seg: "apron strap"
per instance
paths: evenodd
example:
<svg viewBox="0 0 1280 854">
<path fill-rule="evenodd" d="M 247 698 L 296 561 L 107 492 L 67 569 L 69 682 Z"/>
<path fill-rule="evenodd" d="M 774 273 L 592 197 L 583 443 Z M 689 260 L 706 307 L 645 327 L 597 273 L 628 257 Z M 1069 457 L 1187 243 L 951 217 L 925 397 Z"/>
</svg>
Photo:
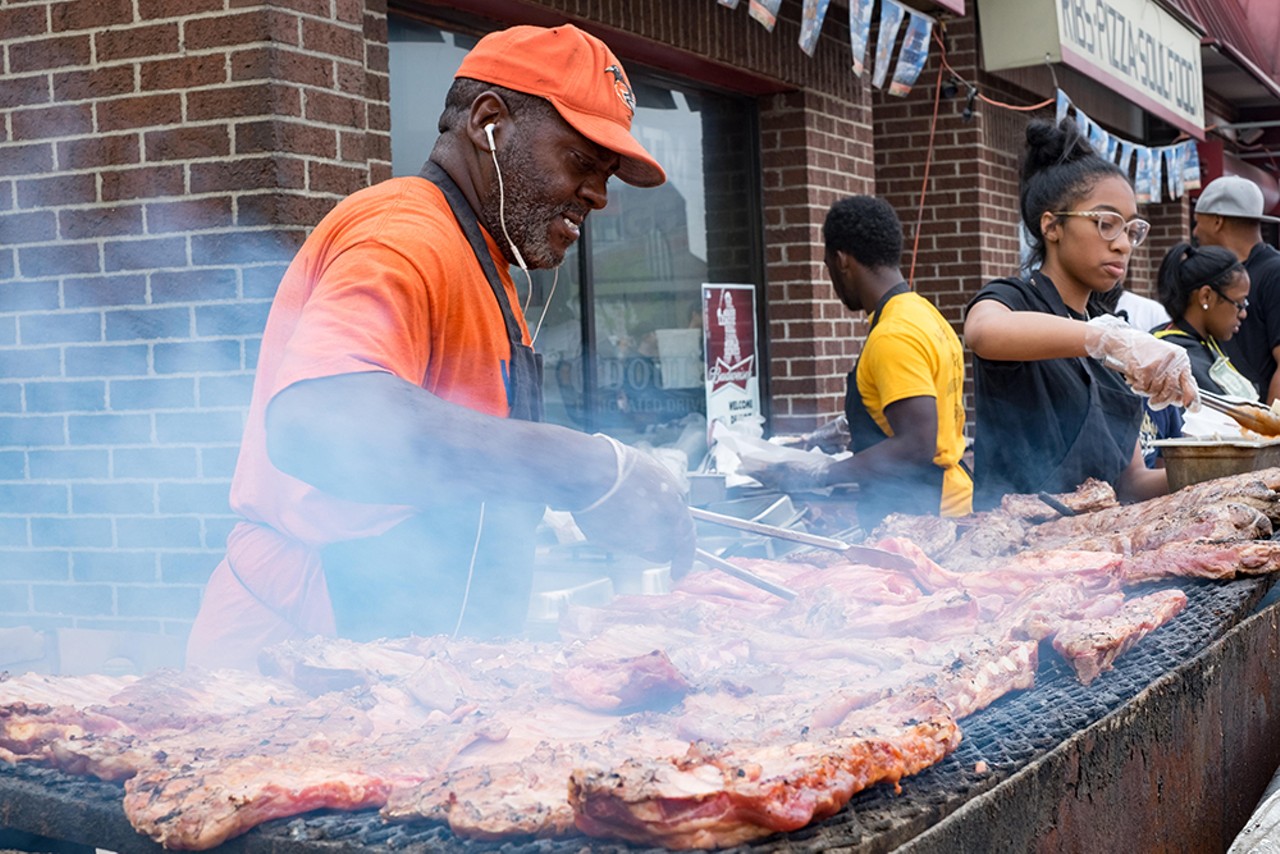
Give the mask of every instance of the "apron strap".
<svg viewBox="0 0 1280 854">
<path fill-rule="evenodd" d="M 861 354 L 847 377 L 846 386 L 845 412 L 851 435 L 851 446 L 856 454 L 888 437 L 867 411 L 857 387 L 856 377 Z M 909 291 L 908 283 L 902 281 L 885 292 L 878 301 L 871 314 L 869 334 L 878 323 L 883 309 L 892 298 Z"/>
<path fill-rule="evenodd" d="M 542 372 L 541 355 L 534 353 L 530 345 L 524 343 L 523 334 L 474 212 L 462 191 L 444 169 L 433 161 L 427 161 L 419 175 L 437 186 L 441 190 L 485 275 L 502 314 L 511 351 L 510 366 L 504 368 L 504 380 L 508 390 L 508 401 L 511 417 L 540 422 L 542 415 Z"/>
</svg>

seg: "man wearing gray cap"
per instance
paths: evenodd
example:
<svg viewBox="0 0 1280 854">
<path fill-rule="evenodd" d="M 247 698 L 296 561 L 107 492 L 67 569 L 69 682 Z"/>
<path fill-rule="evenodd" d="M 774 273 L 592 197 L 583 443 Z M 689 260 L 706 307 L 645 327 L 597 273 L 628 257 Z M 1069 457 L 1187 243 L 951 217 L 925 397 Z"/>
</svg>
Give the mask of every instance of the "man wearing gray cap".
<svg viewBox="0 0 1280 854">
<path fill-rule="evenodd" d="M 1222 246 L 1232 251 L 1243 262 L 1252 282 L 1239 332 L 1222 344 L 1235 366 L 1257 386 L 1261 400 L 1269 402 L 1280 398 L 1280 373 L 1276 370 L 1280 357 L 1280 252 L 1262 240 L 1261 222 L 1280 222 L 1280 218 L 1264 215 L 1264 200 L 1261 190 L 1254 182 L 1239 176 L 1225 175 L 1209 182 L 1196 203 L 1193 236 L 1199 244 Z"/>
</svg>

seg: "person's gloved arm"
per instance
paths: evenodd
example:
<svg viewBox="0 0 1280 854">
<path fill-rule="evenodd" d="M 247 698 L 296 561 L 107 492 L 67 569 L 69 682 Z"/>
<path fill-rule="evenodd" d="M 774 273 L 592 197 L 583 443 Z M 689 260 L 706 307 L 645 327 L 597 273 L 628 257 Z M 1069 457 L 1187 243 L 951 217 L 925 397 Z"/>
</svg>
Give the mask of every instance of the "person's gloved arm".
<svg viewBox="0 0 1280 854">
<path fill-rule="evenodd" d="M 802 439 L 806 449 L 817 447 L 825 453 L 837 453 L 847 449 L 851 441 L 851 436 L 846 415 L 842 414 L 837 417 L 821 425 L 813 431 L 804 435 Z"/>
<path fill-rule="evenodd" d="M 1105 315 L 1089 321 L 1086 325 L 1084 344 L 1088 355 L 1121 372 L 1135 391 L 1148 396 L 1150 408 L 1158 410 L 1177 403 L 1198 411 L 1200 403 L 1198 387 L 1192 375 L 1189 357 L 1183 348 L 1160 340 L 1149 334 L 1133 328 L 1114 316 Z"/>
<path fill-rule="evenodd" d="M 620 549 L 656 562 L 670 561 L 672 576 L 678 578 L 687 573 L 692 564 L 696 544 L 694 524 L 677 479 L 669 470 L 654 458 L 603 434 L 595 434 L 611 444 L 615 455 L 616 475 L 612 486 L 588 506 L 572 512 L 577 525 L 588 540 L 602 546 Z"/>
<path fill-rule="evenodd" d="M 828 476 L 835 459 L 823 453 L 811 451 L 800 456 L 782 461 L 764 462 L 760 460 L 743 457 L 739 467 L 740 472 L 753 478 L 766 487 L 787 493 L 821 490 L 827 487 Z"/>
</svg>

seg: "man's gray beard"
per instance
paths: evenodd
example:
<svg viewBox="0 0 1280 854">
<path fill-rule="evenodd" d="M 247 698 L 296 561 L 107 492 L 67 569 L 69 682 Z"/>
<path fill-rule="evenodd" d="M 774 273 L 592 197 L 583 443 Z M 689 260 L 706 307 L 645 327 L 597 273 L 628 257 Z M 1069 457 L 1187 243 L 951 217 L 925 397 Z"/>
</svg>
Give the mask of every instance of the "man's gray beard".
<svg viewBox="0 0 1280 854">
<path fill-rule="evenodd" d="M 529 269 L 546 269 L 558 266 L 564 259 L 563 253 L 555 251 L 550 244 L 548 230 L 555 217 L 562 213 L 562 207 L 536 201 L 545 191 L 534 176 L 535 168 L 527 150 L 520 146 L 510 146 L 505 150 L 498 151 L 497 156 L 502 175 L 505 204 L 500 206 L 499 184 L 496 175 L 490 185 L 487 200 L 481 204 L 480 219 L 497 241 L 504 255 L 511 264 L 518 263 L 508 243 L 508 239 L 517 246 Z"/>
</svg>

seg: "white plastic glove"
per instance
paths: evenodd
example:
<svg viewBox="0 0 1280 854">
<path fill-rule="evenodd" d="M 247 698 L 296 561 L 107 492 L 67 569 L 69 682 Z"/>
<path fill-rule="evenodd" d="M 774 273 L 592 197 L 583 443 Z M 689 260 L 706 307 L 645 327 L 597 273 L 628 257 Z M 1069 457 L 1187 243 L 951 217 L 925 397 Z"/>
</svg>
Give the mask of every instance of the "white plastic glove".
<svg viewBox="0 0 1280 854">
<path fill-rule="evenodd" d="M 585 508 L 572 512 L 576 523 L 588 540 L 599 545 L 620 549 L 656 562 L 670 561 L 672 576 L 678 578 L 687 573 L 692 564 L 696 542 L 696 532 L 679 481 L 668 468 L 654 458 L 603 434 L 595 434 L 600 438 L 608 441 L 613 448 L 617 467 L 614 484 L 605 493 Z"/>
<path fill-rule="evenodd" d="M 827 453 L 836 453 L 847 449 L 851 441 L 851 436 L 846 415 L 842 414 L 836 418 L 821 425 L 812 432 L 803 435 L 804 448 L 812 448 L 816 447 Z"/>
<path fill-rule="evenodd" d="M 767 487 L 786 493 L 823 490 L 828 486 L 827 479 L 828 471 L 837 459 L 815 450 L 800 454 L 794 454 L 781 461 L 763 461 L 756 459 L 743 458 L 739 470 Z"/>
<path fill-rule="evenodd" d="M 1183 348 L 1160 340 L 1149 334 L 1130 327 L 1119 318 L 1109 314 L 1087 321 L 1084 342 L 1088 355 L 1121 372 L 1135 391 L 1148 397 L 1150 409 L 1159 410 L 1171 405 L 1183 405 L 1197 412 L 1200 406 L 1199 390 L 1192 375 L 1189 357 Z"/>
</svg>

